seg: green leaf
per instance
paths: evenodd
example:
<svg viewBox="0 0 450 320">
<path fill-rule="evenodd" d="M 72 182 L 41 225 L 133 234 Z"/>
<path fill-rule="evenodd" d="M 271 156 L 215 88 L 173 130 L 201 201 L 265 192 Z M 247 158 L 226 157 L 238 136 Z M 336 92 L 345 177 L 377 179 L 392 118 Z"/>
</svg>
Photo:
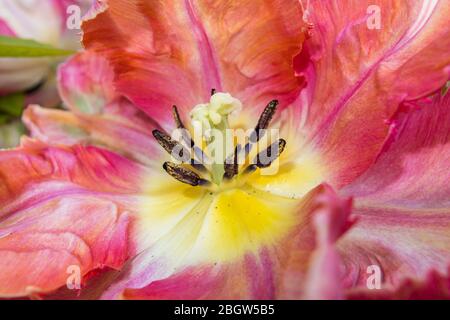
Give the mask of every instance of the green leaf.
<svg viewBox="0 0 450 320">
<path fill-rule="evenodd" d="M 25 101 L 25 97 L 23 93 L 15 93 L 5 96 L 0 96 L 0 113 L 3 117 L 4 118 L 16 118 L 21 116 L 23 109 Z"/>
<path fill-rule="evenodd" d="M 2 36 L 0 36 L 0 57 L 41 57 L 60 56 L 64 56 L 73 54 L 74 52 L 70 50 L 61 49 L 53 47 L 49 45 L 37 42 L 33 40 Z"/>
</svg>

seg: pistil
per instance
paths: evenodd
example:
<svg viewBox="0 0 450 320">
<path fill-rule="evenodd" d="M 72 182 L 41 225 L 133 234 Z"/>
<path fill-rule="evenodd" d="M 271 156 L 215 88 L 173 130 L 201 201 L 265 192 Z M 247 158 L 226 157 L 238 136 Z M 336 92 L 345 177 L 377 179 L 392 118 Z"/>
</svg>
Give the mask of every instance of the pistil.
<svg viewBox="0 0 450 320">
<path fill-rule="evenodd" d="M 224 164 L 226 159 L 227 150 L 233 143 L 232 137 L 226 134 L 229 127 L 228 116 L 242 107 L 240 101 L 234 98 L 229 93 L 216 93 L 213 88 L 211 98 L 209 104 L 202 104 L 195 106 L 191 112 L 191 118 L 193 127 L 196 132 L 200 132 L 205 139 L 208 148 L 214 151 L 214 160 L 211 166 L 211 180 L 217 185 L 221 184 L 225 171 Z"/>
</svg>

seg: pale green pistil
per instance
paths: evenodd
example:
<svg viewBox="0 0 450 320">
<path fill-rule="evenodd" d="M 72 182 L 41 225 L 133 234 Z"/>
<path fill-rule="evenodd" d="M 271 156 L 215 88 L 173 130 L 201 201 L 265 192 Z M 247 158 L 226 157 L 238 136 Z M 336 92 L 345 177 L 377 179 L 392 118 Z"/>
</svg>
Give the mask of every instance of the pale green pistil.
<svg viewBox="0 0 450 320">
<path fill-rule="evenodd" d="M 211 171 L 212 181 L 219 186 L 222 181 L 224 173 L 224 163 L 226 156 L 226 147 L 232 145 L 233 141 L 227 141 L 227 137 L 226 130 L 229 129 L 228 116 L 233 112 L 240 110 L 242 106 L 241 102 L 227 93 L 223 93 L 219 92 L 212 95 L 209 103 L 196 105 L 191 112 L 191 123 L 196 133 L 200 133 L 208 146 L 215 143 L 214 148 L 218 152 L 217 145 L 223 149 L 220 158 L 214 157 L 214 162 L 212 165 Z"/>
</svg>

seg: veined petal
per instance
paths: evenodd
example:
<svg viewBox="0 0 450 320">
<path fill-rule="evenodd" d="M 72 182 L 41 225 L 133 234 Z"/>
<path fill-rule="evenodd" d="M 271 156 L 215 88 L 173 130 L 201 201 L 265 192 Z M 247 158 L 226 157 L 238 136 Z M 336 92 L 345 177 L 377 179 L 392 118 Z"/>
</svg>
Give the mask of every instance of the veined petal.
<svg viewBox="0 0 450 320">
<path fill-rule="evenodd" d="M 418 98 L 439 89 L 448 80 L 450 59 L 447 53 L 450 46 L 450 30 L 447 24 L 449 9 L 446 1 L 334 1 L 319 1 L 310 1 L 309 13 L 311 21 L 315 26 L 312 36 L 307 42 L 302 53 L 297 58 L 297 71 L 306 76 L 309 84 L 302 107 L 307 110 L 307 119 L 304 130 L 321 150 L 335 173 L 329 182 L 336 186 L 341 186 L 350 182 L 364 172 L 375 159 L 388 135 L 390 128 L 388 121 L 395 113 L 401 102 Z M 378 27 L 376 18 L 380 19 Z"/>
<path fill-rule="evenodd" d="M 142 200 L 140 214 L 133 228 L 139 254 L 131 263 L 131 270 L 125 273 L 125 279 L 109 290 L 105 297 L 116 297 L 126 288 L 142 288 L 157 280 L 169 278 L 184 270 L 192 267 L 197 270 L 197 266 L 216 272 L 224 266 L 226 270 L 236 269 L 240 274 L 247 273 L 241 260 L 244 255 L 257 264 L 255 255 L 264 244 L 271 244 L 285 234 L 295 223 L 295 200 L 263 197 L 239 190 L 232 190 L 216 196 L 202 190 L 178 186 L 163 177 L 152 177 L 153 184 Z M 217 292 L 217 294 L 227 295 L 237 291 L 233 290 L 229 292 Z M 242 206 L 240 211 L 233 210 L 239 202 Z M 284 207 L 284 212 L 276 211 L 280 207 Z M 251 204 L 258 210 L 249 210 Z"/>
<path fill-rule="evenodd" d="M 139 110 L 123 99 L 114 103 L 118 113 L 105 113 L 92 115 L 44 108 L 34 105 L 29 106 L 24 113 L 23 120 L 29 130 L 31 136 L 49 144 L 60 144 L 71 145 L 80 143 L 106 147 L 129 158 L 150 166 L 161 166 L 160 160 L 165 154 L 151 136 L 151 132 L 155 128 L 145 114 L 140 114 Z M 112 104 L 108 108 L 112 110 Z"/>
<path fill-rule="evenodd" d="M 71 273 L 79 271 L 79 280 L 91 270 L 107 266 L 119 269 L 128 257 L 128 226 L 130 218 L 126 212 L 120 210 L 113 202 L 101 200 L 95 197 L 83 196 L 74 196 L 70 198 L 60 198 L 56 197 L 51 201 L 44 201 L 30 209 L 24 209 L 16 213 L 20 217 L 20 221 L 10 218 L 2 221 L 0 228 L 2 235 L 0 239 L 0 282 L 1 286 L 0 296 L 7 297 L 17 297 L 48 292 L 65 285 Z M 42 217 L 34 217 L 37 212 Z M 9 225 L 13 223 L 14 227 Z"/>
<path fill-rule="evenodd" d="M 258 257 L 250 256 L 243 259 L 240 262 L 229 265 L 210 265 L 199 267 L 190 267 L 165 279 L 155 281 L 141 289 L 129 289 L 125 290 L 122 296 L 125 299 L 239 299 L 269 299 L 274 297 L 275 291 L 273 273 L 275 267 L 270 258 L 262 254 Z"/>
<path fill-rule="evenodd" d="M 450 161 L 450 119 L 448 115 L 450 104 L 450 96 L 443 97 L 437 95 L 430 99 L 424 99 L 404 106 L 395 118 L 395 129 L 375 164 L 361 177 L 343 190 L 344 193 L 354 195 L 355 199 L 355 213 L 359 218 L 358 224 L 348 233 L 339 246 L 347 267 L 350 283 L 364 285 L 369 275 L 366 271 L 368 266 L 373 265 L 379 266 L 382 271 L 384 288 L 395 289 L 406 278 L 423 279 L 428 271 L 432 269 L 443 274 L 450 263 L 450 189 L 448 183 L 450 176 L 448 165 Z"/>
<path fill-rule="evenodd" d="M 450 192 L 450 187 L 447 182 L 450 178 L 450 173 L 447 169 L 450 158 L 450 119 L 448 115 L 450 108 L 450 95 L 442 96 L 436 94 L 435 96 L 404 104 L 392 121 L 393 129 L 376 162 L 367 172 L 352 184 L 344 189 L 345 193 L 352 194 L 358 197 L 359 201 L 369 204 L 376 203 L 384 203 L 393 207 L 417 207 L 444 208 L 449 204 L 448 199 Z"/>
<path fill-rule="evenodd" d="M 104 2 L 105 10 L 83 24 L 84 35 L 83 40 L 86 47 L 107 57 L 114 67 L 116 87 L 120 93 L 125 95 L 163 125 L 170 120 L 170 108 L 174 103 L 186 111 L 198 104 L 209 100 L 211 89 L 230 93 L 250 107 L 262 107 L 270 100 L 278 97 L 283 108 L 293 101 L 304 83 L 294 75 L 292 68 L 292 58 L 300 51 L 305 32 L 299 2 L 292 0 L 274 0 L 258 3 L 247 1 L 206 1 L 200 3 L 188 0 L 182 1 L 121 1 L 109 0 Z"/>
<path fill-rule="evenodd" d="M 79 146 L 59 148 L 46 146 L 42 143 L 26 140 L 20 149 L 0 152 L 0 171 L 2 181 L 0 191 L 0 297 L 16 297 L 49 292 L 65 285 L 71 272 L 79 272 L 80 279 L 91 271 L 105 266 L 119 269 L 132 252 L 128 237 L 129 214 L 133 212 L 132 195 L 138 193 L 140 174 L 145 170 L 133 163 L 110 152 L 92 147 L 83 147 Z"/>
<path fill-rule="evenodd" d="M 0 203 L 4 206 L 26 186 L 28 181 L 37 179 L 42 180 L 56 178 L 60 180 L 69 180 L 84 187 L 101 192 L 107 192 L 134 193 L 139 191 L 141 174 L 142 167 L 114 153 L 95 147 L 83 147 L 78 145 L 71 147 L 52 147 L 34 140 L 24 139 L 20 149 L 6 150 L 0 152 L 2 159 L 1 167 L 4 172 L 15 172 L 14 179 L 5 180 L 0 191 Z M 5 174 L 4 178 L 6 179 L 11 176 Z"/>
</svg>

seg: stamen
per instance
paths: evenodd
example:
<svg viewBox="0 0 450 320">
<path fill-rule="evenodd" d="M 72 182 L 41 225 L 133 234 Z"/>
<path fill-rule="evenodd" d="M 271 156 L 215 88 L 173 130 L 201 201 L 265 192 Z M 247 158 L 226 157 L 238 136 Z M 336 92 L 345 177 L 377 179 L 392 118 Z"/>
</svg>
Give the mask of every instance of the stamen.
<svg viewBox="0 0 450 320">
<path fill-rule="evenodd" d="M 286 143 L 284 139 L 279 139 L 268 148 L 258 154 L 252 164 L 248 166 L 239 174 L 239 166 L 240 160 L 248 161 L 247 158 L 252 148 L 264 135 L 277 109 L 278 101 L 273 99 L 267 105 L 261 115 L 255 128 L 249 137 L 247 142 L 243 148 L 240 144 L 236 145 L 233 153 L 226 158 L 223 165 L 220 165 L 220 170 L 217 170 L 217 165 L 212 165 L 209 172 L 212 179 L 211 181 L 204 179 L 200 174 L 201 171 L 208 171 L 202 163 L 209 160 L 201 148 L 196 147 L 189 131 L 186 130 L 176 106 L 172 107 L 173 115 L 177 128 L 182 130 L 180 141 L 173 139 L 166 133 L 159 130 L 153 130 L 153 135 L 160 145 L 171 155 L 176 151 L 179 157 L 184 158 L 188 155 L 193 157 L 190 160 L 191 166 L 199 171 L 194 171 L 183 165 L 179 165 L 172 162 L 165 162 L 163 166 L 164 170 L 171 176 L 177 180 L 192 186 L 206 186 L 212 193 L 221 190 L 219 186 L 223 179 L 229 180 L 238 175 L 239 181 L 248 179 L 251 174 L 259 168 L 265 168 L 270 166 L 280 155 L 284 150 Z M 198 105 L 191 112 L 192 119 L 205 125 L 223 130 L 228 127 L 227 117 L 233 110 L 241 106 L 239 100 L 235 99 L 228 94 L 224 93 L 216 93 L 216 89 L 212 89 L 210 103 Z M 221 117 L 219 122 L 216 118 Z"/>
<path fill-rule="evenodd" d="M 175 141 L 167 134 L 158 130 L 153 130 L 152 134 L 160 145 L 170 154 L 172 155 L 172 153 L 175 148 L 179 149 L 178 155 L 179 159 L 185 159 L 186 155 L 190 152 L 181 144 L 179 142 Z M 189 163 L 196 169 L 205 173 L 207 170 L 203 164 L 195 159 L 191 158 Z M 200 156 L 200 160 L 203 155 L 203 151 L 193 145 L 195 155 Z M 196 154 L 199 152 L 201 154 Z"/>
<path fill-rule="evenodd" d="M 224 165 L 225 174 L 224 172 L 224 178 L 228 179 L 232 179 L 237 173 L 238 175 L 238 166 L 239 168 L 238 161 L 238 155 L 240 152 L 241 147 L 238 143 L 236 146 L 233 154 L 226 158 Z"/>
<path fill-rule="evenodd" d="M 279 103 L 278 100 L 271 100 L 265 108 L 259 119 L 258 123 L 254 130 L 254 131 L 250 136 L 250 141 L 254 143 L 258 142 L 262 136 L 264 132 L 265 129 L 267 129 L 276 111 L 277 107 Z"/>
<path fill-rule="evenodd" d="M 177 128 L 184 129 L 185 129 L 185 127 L 182 121 L 180 116 L 176 105 L 173 105 L 172 107 L 172 111 L 173 115 Z"/>
<path fill-rule="evenodd" d="M 259 153 L 256 157 L 254 161 L 257 164 L 252 164 L 246 167 L 240 175 L 240 179 L 244 179 L 252 173 L 258 168 L 266 168 L 270 166 L 276 158 L 278 158 L 284 150 L 286 145 L 286 141 L 284 139 L 280 139 L 276 142 L 275 142 L 265 150 Z M 261 161 L 261 157 L 269 158 L 270 161 L 267 163 Z M 277 151 L 276 156 L 272 157 L 272 152 L 274 148 Z"/>
<path fill-rule="evenodd" d="M 188 154 L 188 150 L 182 146 L 179 142 L 173 140 L 170 136 L 165 133 L 156 129 L 151 132 L 159 144 L 170 154 L 172 154 L 172 153 L 175 148 L 179 148 L 180 151 L 178 155 L 181 159 L 182 158 L 187 154 Z"/>
<path fill-rule="evenodd" d="M 170 175 L 177 180 L 184 183 L 188 184 L 192 186 L 206 186 L 210 184 L 210 181 L 202 178 L 196 173 L 179 165 L 175 164 L 171 162 L 165 162 L 163 165 L 164 170 Z"/>
<path fill-rule="evenodd" d="M 271 100 L 267 105 L 262 113 L 254 130 L 251 134 L 249 138 L 250 142 L 246 144 L 244 149 L 246 158 L 248 156 L 252 148 L 253 144 L 259 141 L 264 134 L 270 123 L 276 111 L 278 104 L 278 100 Z"/>
<path fill-rule="evenodd" d="M 253 164 L 245 168 L 242 174 L 243 176 L 248 175 L 254 172 L 258 167 L 257 165 Z"/>
<path fill-rule="evenodd" d="M 256 163 L 257 167 L 261 168 L 265 168 L 270 166 L 273 162 L 273 161 L 279 157 L 284 150 L 286 145 L 286 141 L 283 139 L 279 139 L 278 141 L 273 143 L 265 150 L 259 153 L 256 157 L 254 163 Z M 264 161 L 261 160 L 266 160 Z"/>
<path fill-rule="evenodd" d="M 262 113 L 254 130 L 251 134 L 249 138 L 250 142 L 246 143 L 243 149 L 240 145 L 236 146 L 234 154 L 228 157 L 226 162 L 224 166 L 225 170 L 224 178 L 230 179 L 238 174 L 238 159 L 241 152 L 244 151 L 244 159 L 248 156 L 252 148 L 254 143 L 258 142 L 263 135 L 265 129 L 267 129 L 276 111 L 277 107 L 279 103 L 278 100 L 271 100 L 267 105 Z M 232 162 L 233 157 L 234 161 Z"/>
<path fill-rule="evenodd" d="M 182 129 L 182 135 L 183 141 L 193 149 L 194 153 L 194 159 L 192 159 L 191 164 L 195 166 L 196 169 L 200 170 L 205 171 L 206 169 L 202 163 L 209 160 L 202 150 L 196 146 L 192 138 L 189 133 L 186 129 L 182 121 L 180 116 L 176 105 L 173 105 L 172 110 L 173 116 L 178 129 Z"/>
</svg>

